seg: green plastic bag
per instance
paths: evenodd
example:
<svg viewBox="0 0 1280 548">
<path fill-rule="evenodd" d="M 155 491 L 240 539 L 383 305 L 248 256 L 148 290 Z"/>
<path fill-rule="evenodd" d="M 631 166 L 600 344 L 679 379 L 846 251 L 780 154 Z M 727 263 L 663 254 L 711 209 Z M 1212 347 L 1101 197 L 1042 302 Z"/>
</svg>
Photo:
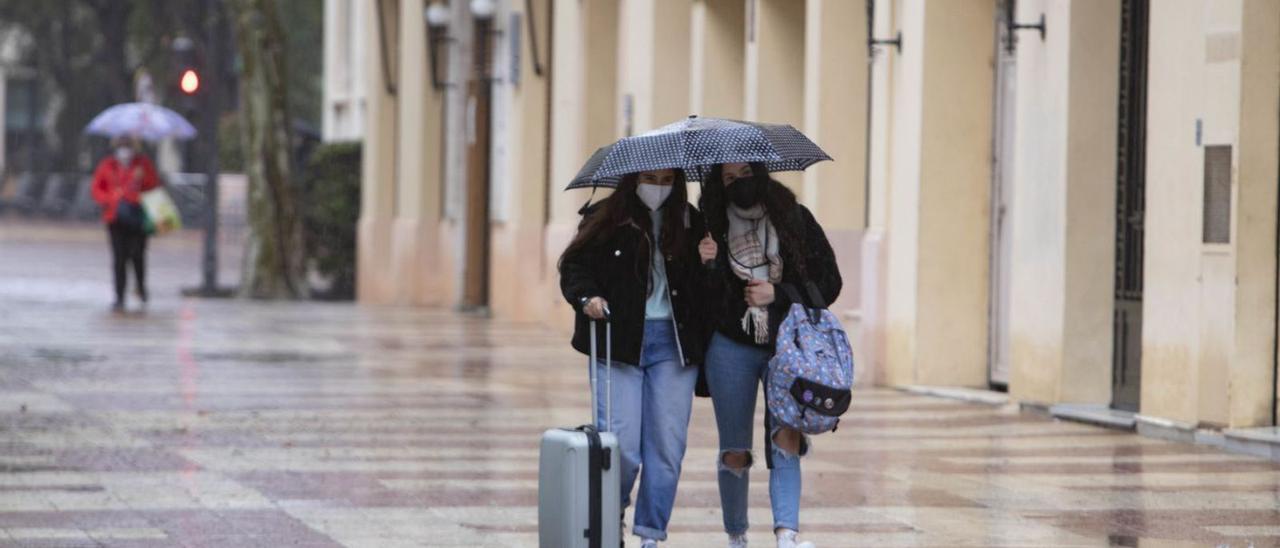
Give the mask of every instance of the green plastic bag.
<svg viewBox="0 0 1280 548">
<path fill-rule="evenodd" d="M 162 235 L 182 228 L 182 222 L 176 205 L 163 187 L 158 187 L 141 194 L 141 202 L 145 215 L 144 228 L 148 234 Z"/>
</svg>

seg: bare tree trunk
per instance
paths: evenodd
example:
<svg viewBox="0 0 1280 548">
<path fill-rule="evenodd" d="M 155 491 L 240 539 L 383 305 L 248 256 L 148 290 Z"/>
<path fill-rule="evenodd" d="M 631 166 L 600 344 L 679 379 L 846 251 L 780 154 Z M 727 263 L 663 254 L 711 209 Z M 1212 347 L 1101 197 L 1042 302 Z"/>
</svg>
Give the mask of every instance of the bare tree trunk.
<svg viewBox="0 0 1280 548">
<path fill-rule="evenodd" d="M 290 299 L 306 297 L 305 252 L 299 206 L 291 180 L 291 134 L 287 98 L 284 38 L 274 0 L 231 0 L 236 32 L 243 63 L 241 86 L 242 143 L 249 180 L 249 199 L 248 210 L 250 233 L 246 248 L 240 287 L 241 297 Z"/>
</svg>

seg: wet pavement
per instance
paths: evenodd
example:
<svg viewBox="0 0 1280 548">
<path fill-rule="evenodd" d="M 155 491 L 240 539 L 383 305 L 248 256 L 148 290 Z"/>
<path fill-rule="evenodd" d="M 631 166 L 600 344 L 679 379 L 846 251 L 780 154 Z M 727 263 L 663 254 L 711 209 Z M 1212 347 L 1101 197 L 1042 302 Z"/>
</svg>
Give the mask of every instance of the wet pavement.
<svg viewBox="0 0 1280 548">
<path fill-rule="evenodd" d="M 588 415 L 585 368 L 563 335 L 541 327 L 462 317 L 447 312 L 315 303 L 276 303 L 182 299 L 176 289 L 197 279 L 198 239 L 186 236 L 153 242 L 153 301 L 146 311 L 111 314 L 105 236 L 97 227 L 61 228 L 0 223 L 0 546 L 384 547 L 419 546 L 536 546 L 537 442 L 544 428 L 581 423 Z M 1019 413 L 1014 410 L 877 390 L 860 390 L 839 432 L 819 437 L 805 464 L 804 535 L 821 546 L 1280 546 L 1280 464 Z M 689 450 L 668 546 L 723 546 L 714 470 L 715 432 L 709 401 L 696 401 Z M 752 546 L 770 546 L 766 475 L 757 470 L 752 492 Z"/>
</svg>

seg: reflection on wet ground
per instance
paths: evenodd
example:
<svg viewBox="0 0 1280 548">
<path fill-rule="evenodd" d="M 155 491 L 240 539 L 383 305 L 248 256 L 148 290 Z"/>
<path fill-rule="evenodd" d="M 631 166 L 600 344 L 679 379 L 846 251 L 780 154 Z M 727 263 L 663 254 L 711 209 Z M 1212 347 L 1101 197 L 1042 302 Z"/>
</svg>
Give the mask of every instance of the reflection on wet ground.
<svg viewBox="0 0 1280 548">
<path fill-rule="evenodd" d="M 537 439 L 544 428 L 581 423 L 588 414 L 583 359 L 568 349 L 565 336 L 539 327 L 461 317 L 442 311 L 373 308 L 334 304 L 182 300 L 175 294 L 196 254 L 179 243 L 157 255 L 156 299 L 147 311 L 115 316 L 106 309 L 106 267 L 52 245 L 22 245 L 0 236 L 0 396 L 0 546 L 536 546 Z M 804 530 L 820 546 L 1272 546 L 1280 543 L 1280 466 L 1270 462 L 992 408 L 883 390 L 863 390 L 837 433 L 820 437 L 805 464 Z M 710 405 L 697 401 L 670 546 L 723 546 L 714 469 L 716 439 Z M 766 473 L 760 469 L 752 492 L 753 546 L 770 546 Z M 44 257 L 53 264 L 35 276 L 12 259 L 28 262 Z M 58 293 L 60 279 L 81 288 L 82 294 Z M 2 287 L 15 278 L 34 292 Z"/>
</svg>

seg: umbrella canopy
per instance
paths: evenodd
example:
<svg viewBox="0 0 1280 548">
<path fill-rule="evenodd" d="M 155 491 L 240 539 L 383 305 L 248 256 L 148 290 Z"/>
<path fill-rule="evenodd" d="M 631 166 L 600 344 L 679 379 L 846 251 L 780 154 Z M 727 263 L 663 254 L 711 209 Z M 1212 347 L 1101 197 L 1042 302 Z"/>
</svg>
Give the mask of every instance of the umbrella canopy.
<svg viewBox="0 0 1280 548">
<path fill-rule="evenodd" d="M 192 139 L 197 133 L 195 127 L 179 114 L 171 110 L 155 104 L 142 102 L 117 104 L 98 114 L 85 129 L 86 133 L 110 137 L 125 136 L 135 136 L 152 141 L 172 137 L 182 139 Z"/>
<path fill-rule="evenodd" d="M 707 170 L 698 168 L 717 164 L 741 162 L 745 163 L 762 162 L 772 171 L 800 171 L 817 162 L 832 159 L 823 150 L 795 128 L 786 124 L 773 124 L 691 116 L 685 119 L 639 135 L 625 138 L 596 151 L 566 189 L 600 186 L 615 186 L 622 175 L 643 171 L 673 168 L 684 168 L 690 181 L 700 180 Z"/>
</svg>

